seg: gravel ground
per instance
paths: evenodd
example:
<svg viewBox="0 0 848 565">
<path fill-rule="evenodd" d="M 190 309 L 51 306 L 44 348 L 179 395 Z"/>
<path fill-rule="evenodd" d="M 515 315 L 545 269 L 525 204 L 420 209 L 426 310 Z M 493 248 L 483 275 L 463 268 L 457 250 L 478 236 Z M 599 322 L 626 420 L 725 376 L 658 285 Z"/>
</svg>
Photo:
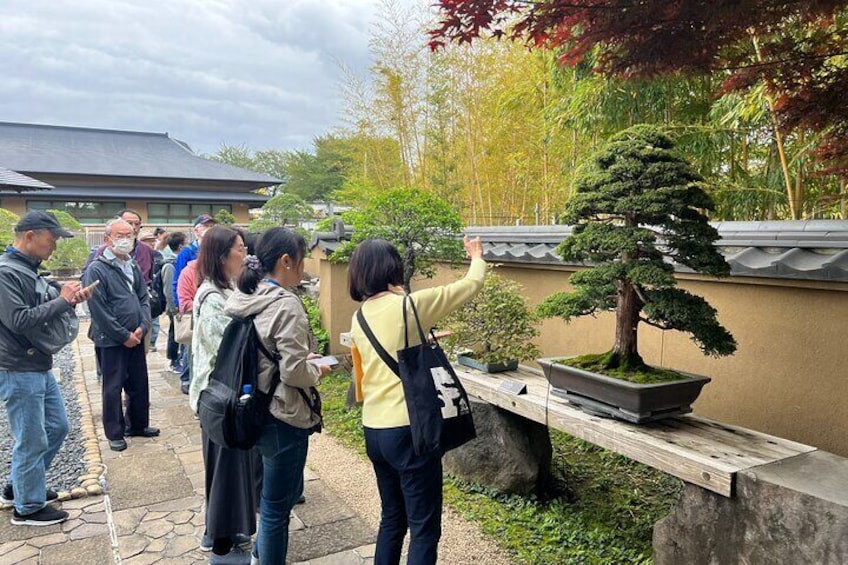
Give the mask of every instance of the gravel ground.
<svg viewBox="0 0 848 565">
<path fill-rule="evenodd" d="M 376 529 L 379 525 L 380 511 L 379 495 L 371 466 L 368 462 L 351 450 L 343 446 L 327 433 L 311 435 L 307 464 L 351 508 Z M 465 520 L 450 509 L 446 507 L 443 514 L 442 535 L 439 547 L 439 563 L 455 565 L 511 565 L 513 561 L 507 552 L 497 546 L 494 541 L 483 534 L 476 525 Z"/>
<path fill-rule="evenodd" d="M 77 478 L 85 473 L 84 452 L 79 401 L 73 380 L 75 363 L 71 344 L 54 356 L 54 371 L 60 372 L 60 386 L 68 416 L 70 431 L 47 473 L 47 485 L 55 491 L 67 490 L 76 485 Z M 4 486 L 9 479 L 12 451 L 14 444 L 9 427 L 5 406 L 0 412 L 0 480 Z"/>
</svg>

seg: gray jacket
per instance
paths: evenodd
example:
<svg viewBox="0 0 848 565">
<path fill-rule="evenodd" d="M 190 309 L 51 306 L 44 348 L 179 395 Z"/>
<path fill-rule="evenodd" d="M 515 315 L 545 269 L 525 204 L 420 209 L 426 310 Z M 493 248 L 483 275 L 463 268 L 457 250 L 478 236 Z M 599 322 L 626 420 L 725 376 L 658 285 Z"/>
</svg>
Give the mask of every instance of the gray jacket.
<svg viewBox="0 0 848 565">
<path fill-rule="evenodd" d="M 44 372 L 52 369 L 52 356 L 35 348 L 23 335 L 41 324 L 73 309 L 73 307 L 61 296 L 40 304 L 32 279 L 7 267 L 0 267 L 0 370 L 23 372 Z M 17 251 L 6 252 L 3 261 L 16 261 L 36 273 L 40 262 Z"/>
<path fill-rule="evenodd" d="M 131 284 L 116 262 L 101 255 L 91 263 L 84 275 L 86 287 L 96 280 L 100 281 L 88 303 L 91 314 L 91 324 L 88 335 L 97 347 L 109 347 L 122 346 L 136 328 L 141 327 L 144 334 L 151 328 L 150 298 L 146 283 L 137 265 L 133 262 L 132 267 L 134 279 Z"/>
<path fill-rule="evenodd" d="M 319 383 L 321 372 L 315 365 L 307 362 L 308 355 L 316 350 L 316 345 L 312 336 L 306 311 L 300 298 L 290 291 L 262 282 L 254 294 L 248 295 L 237 290 L 228 297 L 224 311 L 227 315 L 243 317 L 255 315 L 254 322 L 259 337 L 268 350 L 277 352 L 282 356 L 279 365 L 281 383 L 276 388 L 270 408 L 271 414 L 276 418 L 295 427 L 307 429 L 317 424 L 318 420 L 297 389 L 307 390 Z M 269 390 L 274 368 L 274 364 L 258 352 L 259 358 L 259 389 L 265 391 Z"/>
</svg>

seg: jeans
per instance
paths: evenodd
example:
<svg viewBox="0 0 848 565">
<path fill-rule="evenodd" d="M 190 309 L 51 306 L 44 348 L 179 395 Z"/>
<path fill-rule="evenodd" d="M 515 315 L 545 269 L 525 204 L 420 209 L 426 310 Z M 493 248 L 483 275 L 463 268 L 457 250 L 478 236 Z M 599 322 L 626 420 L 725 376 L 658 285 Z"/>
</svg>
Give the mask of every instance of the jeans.
<svg viewBox="0 0 848 565">
<path fill-rule="evenodd" d="M 283 565 L 286 561 L 290 515 L 295 503 L 303 491 L 303 475 L 308 447 L 309 431 L 286 424 L 272 417 L 270 422 L 266 425 L 258 443 L 263 462 L 263 480 L 260 507 L 260 522 L 258 540 L 258 554 L 261 558 L 262 565 Z"/>
<path fill-rule="evenodd" d="M 0 371 L 0 398 L 5 404 L 14 441 L 11 464 L 11 481 L 13 485 L 15 510 L 22 515 L 31 514 L 40 510 L 46 505 L 46 493 L 45 474 L 68 432 L 68 420 L 60 390 L 51 371 L 41 372 L 22 372 Z"/>
<path fill-rule="evenodd" d="M 181 345 L 180 366 L 182 368 L 179 379 L 181 383 L 189 383 L 191 379 L 191 345 Z"/>
<path fill-rule="evenodd" d="M 365 428 L 366 450 L 374 468 L 381 500 L 381 520 L 378 533 L 374 565 L 397 565 L 400 561 L 404 537 L 408 528 L 411 536 L 407 561 L 408 565 L 432 565 L 436 563 L 438 546 L 441 533 L 442 495 L 442 466 L 441 453 L 432 453 L 421 457 L 414 454 L 409 426 L 383 429 Z"/>
<path fill-rule="evenodd" d="M 158 316 L 152 319 L 152 324 L 150 334 L 150 347 L 152 348 L 156 347 L 156 343 L 160 332 L 160 321 Z"/>
</svg>

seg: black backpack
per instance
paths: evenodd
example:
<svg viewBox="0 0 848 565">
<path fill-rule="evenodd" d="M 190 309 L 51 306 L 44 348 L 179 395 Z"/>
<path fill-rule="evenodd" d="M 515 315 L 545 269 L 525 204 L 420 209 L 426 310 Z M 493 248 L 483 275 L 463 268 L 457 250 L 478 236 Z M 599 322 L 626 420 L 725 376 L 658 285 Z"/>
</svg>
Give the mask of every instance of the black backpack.
<svg viewBox="0 0 848 565">
<path fill-rule="evenodd" d="M 222 447 L 233 449 L 250 449 L 256 444 L 270 415 L 270 404 L 275 390 L 280 381 L 278 363 L 281 358 L 277 352 L 270 353 L 258 337 L 252 317 L 233 318 L 225 329 L 208 385 L 201 393 L 198 402 L 198 413 L 202 428 L 213 442 Z M 269 392 L 261 392 L 258 387 L 259 358 L 257 351 L 273 362 L 275 367 Z M 244 400 L 240 400 L 244 385 L 252 385 L 252 392 Z"/>
<path fill-rule="evenodd" d="M 163 277 L 162 273 L 166 264 L 173 264 L 173 261 L 169 261 L 164 263 L 155 275 L 150 286 L 150 300 L 151 314 L 152 318 L 157 318 L 167 309 L 166 289 L 164 289 Z"/>
</svg>

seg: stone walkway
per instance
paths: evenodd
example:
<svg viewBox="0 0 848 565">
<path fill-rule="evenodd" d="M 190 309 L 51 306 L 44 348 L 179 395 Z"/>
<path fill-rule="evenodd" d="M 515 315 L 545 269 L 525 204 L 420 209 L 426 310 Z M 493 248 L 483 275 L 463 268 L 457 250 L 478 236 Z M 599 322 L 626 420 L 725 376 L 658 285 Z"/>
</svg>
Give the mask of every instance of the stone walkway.
<svg viewBox="0 0 848 565">
<path fill-rule="evenodd" d="M 127 438 L 129 448 L 120 453 L 110 451 L 101 428 L 101 394 L 94 367 L 93 344 L 82 336 L 77 343 L 77 378 L 85 384 L 100 455 L 105 466 L 106 495 L 64 501 L 61 506 L 70 513 L 70 519 L 59 526 L 37 527 L 10 526 L 11 510 L 4 510 L 0 517 L 0 564 L 93 565 L 116 563 L 130 565 L 207 563 L 209 554 L 198 550 L 204 527 L 204 476 L 199 425 L 187 404 L 187 397 L 179 392 L 178 376 L 165 370 L 165 356 L 156 352 L 148 355 L 150 381 L 151 425 L 163 430 L 158 438 Z M 307 468 L 305 493 L 307 504 L 296 507 L 291 525 L 289 560 L 304 565 L 358 565 L 372 562 L 375 531 L 313 472 Z M 88 324 L 83 324 L 79 335 L 85 336 Z"/>
</svg>

